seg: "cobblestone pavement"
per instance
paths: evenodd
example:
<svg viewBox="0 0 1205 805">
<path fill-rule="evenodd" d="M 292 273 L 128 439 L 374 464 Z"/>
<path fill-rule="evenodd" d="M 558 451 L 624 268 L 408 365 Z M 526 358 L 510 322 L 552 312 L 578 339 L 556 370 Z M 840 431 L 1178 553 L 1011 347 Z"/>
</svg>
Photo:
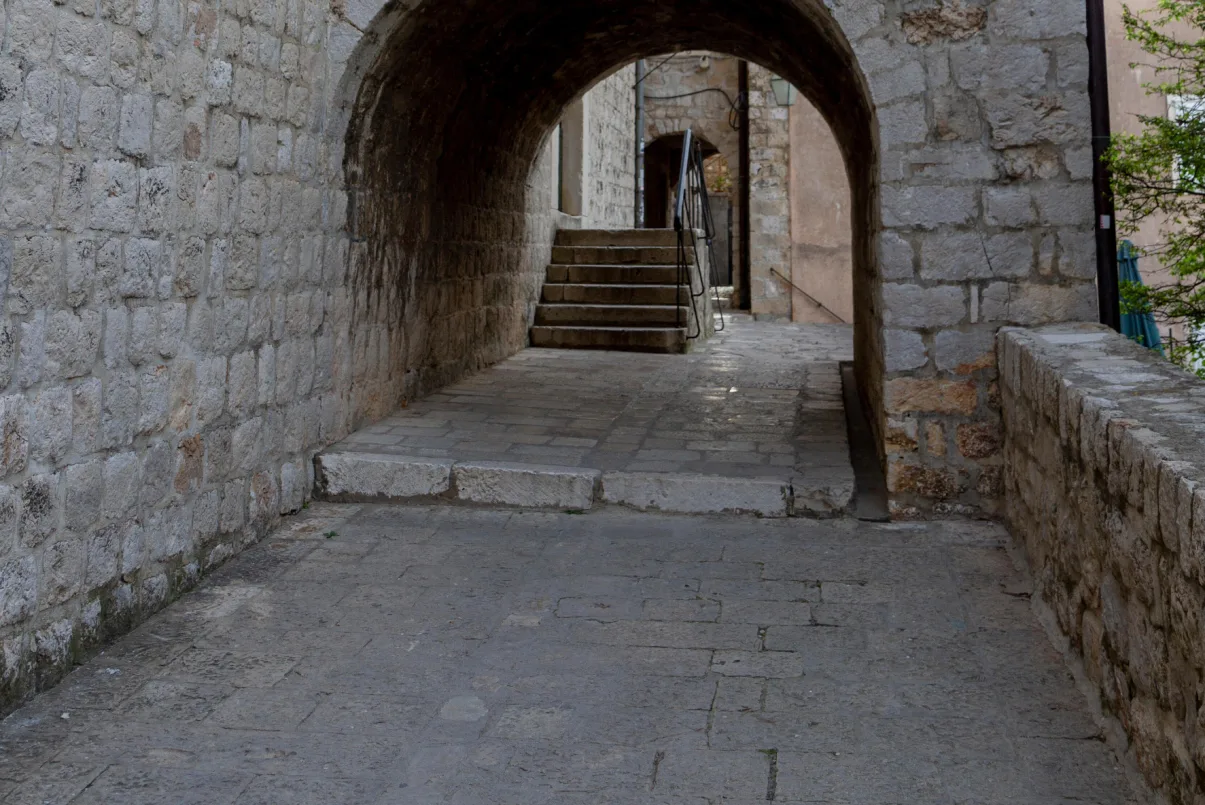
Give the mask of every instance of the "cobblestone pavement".
<svg viewBox="0 0 1205 805">
<path fill-rule="evenodd" d="M 539 805 L 785 803 L 1040 805 L 1132 802 L 1127 785 L 1062 662 L 1034 621 L 999 527 L 981 523 L 884 524 L 658 516 L 611 509 L 580 515 L 457 508 L 317 504 L 215 574 L 202 589 L 178 602 L 0 724 L 0 792 L 6 803 L 183 803 Z"/>
<path fill-rule="evenodd" d="M 527 349 L 508 360 L 419 401 L 383 421 L 353 434 L 330 451 L 510 462 L 624 471 L 774 478 L 832 468 L 850 473 L 838 361 L 852 360 L 852 328 L 845 326 L 753 322 L 747 315 L 729 314 L 727 329 L 686 356 L 599 351 Z"/>
</svg>

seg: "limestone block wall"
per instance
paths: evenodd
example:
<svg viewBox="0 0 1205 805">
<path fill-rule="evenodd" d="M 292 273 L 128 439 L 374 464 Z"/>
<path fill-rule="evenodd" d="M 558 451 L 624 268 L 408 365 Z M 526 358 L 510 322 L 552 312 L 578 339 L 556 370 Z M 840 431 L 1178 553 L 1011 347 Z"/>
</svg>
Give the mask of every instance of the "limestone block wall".
<svg viewBox="0 0 1205 805">
<path fill-rule="evenodd" d="M 1205 793 L 1205 622 L 1205 454 L 1199 434 L 1205 423 L 1205 383 L 1101 326 L 1003 330 L 998 340 L 1004 421 L 1005 515 L 1032 568 L 1038 595 L 1080 659 L 1105 711 L 1127 735 L 1130 751 L 1149 784 L 1170 803 L 1198 802 Z M 957 436 L 970 445 L 987 436 L 968 429 Z"/>
<path fill-rule="evenodd" d="M 635 223 L 635 66 L 629 65 L 610 76 L 592 88 L 586 95 L 587 136 L 584 207 L 585 226 L 589 228 L 631 228 Z"/>
<path fill-rule="evenodd" d="M 347 197 L 327 180 L 341 153 L 322 135 L 330 53 L 336 47 L 324 5 L 260 0 L 220 6 L 206 2 L 6 2 L 0 21 L 0 428 L 0 706 L 55 678 L 82 651 L 140 620 L 261 533 L 283 513 L 300 509 L 312 484 L 311 456 L 318 446 L 347 433 L 350 380 L 390 357 L 375 338 L 348 340 L 347 239 L 340 237 Z"/>
<path fill-rule="evenodd" d="M 650 145 L 663 137 L 682 134 L 688 127 L 719 151 L 726 162 L 731 186 L 733 281 L 739 284 L 740 238 L 740 204 L 736 203 L 741 168 L 739 131 L 733 127 L 733 106 L 739 95 L 739 59 L 723 53 L 692 51 L 674 55 L 664 54 L 650 56 L 645 60 L 650 71 L 645 81 L 646 109 L 645 143 Z M 727 229 L 727 218 L 716 222 L 717 226 Z"/>
<path fill-rule="evenodd" d="M 885 379 L 880 406 L 889 485 L 895 512 L 994 510 L 1001 491 L 1000 421 L 994 334 L 1001 325 L 1096 319 L 1089 107 L 1083 4 L 998 0 L 985 6 L 947 4 L 907 11 L 899 20 L 906 45 L 875 44 L 861 53 L 876 102 L 882 148 L 882 229 L 878 236 Z M 877 304 L 865 298 L 855 275 L 855 317 Z"/>
<path fill-rule="evenodd" d="M 766 320 L 791 320 L 792 289 L 784 277 L 791 277 L 790 122 L 789 107 L 777 106 L 770 82 L 773 72 L 756 64 L 749 64 L 749 150 L 750 195 L 749 204 L 750 226 L 749 236 L 751 295 L 751 311 L 755 318 Z"/>
</svg>

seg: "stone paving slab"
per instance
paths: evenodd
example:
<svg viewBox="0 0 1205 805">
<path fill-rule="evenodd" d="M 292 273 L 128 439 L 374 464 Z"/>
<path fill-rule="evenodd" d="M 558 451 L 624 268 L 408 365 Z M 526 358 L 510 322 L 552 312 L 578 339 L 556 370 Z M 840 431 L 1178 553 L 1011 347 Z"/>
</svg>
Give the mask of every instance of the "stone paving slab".
<svg viewBox="0 0 1205 805">
<path fill-rule="evenodd" d="M 902 524 L 651 515 L 611 507 L 587 514 L 434 506 L 317 504 L 214 574 L 205 583 L 0 723 L 0 802 L 13 803 L 424 805 L 703 805 L 752 803 L 1130 805 L 1138 801 L 1057 652 L 1037 625 L 999 526 L 969 521 Z"/>
<path fill-rule="evenodd" d="M 319 491 L 330 500 L 406 500 L 437 495 L 486 503 L 583 509 L 605 502 L 683 513 L 742 511 L 768 516 L 799 514 L 829 515 L 847 508 L 854 492 L 838 364 L 852 358 L 852 329 L 844 326 L 759 323 L 742 314 L 730 314 L 726 330 L 687 355 L 650 355 L 620 352 L 532 349 L 418 401 L 381 422 L 358 431 L 319 457 Z M 485 495 L 463 493 L 440 482 L 484 461 L 502 472 Z M 587 500 L 581 478 L 571 485 L 563 473 L 543 471 L 541 467 L 575 468 L 602 480 Z M 730 483 L 707 483 L 705 478 L 727 479 Z"/>
</svg>

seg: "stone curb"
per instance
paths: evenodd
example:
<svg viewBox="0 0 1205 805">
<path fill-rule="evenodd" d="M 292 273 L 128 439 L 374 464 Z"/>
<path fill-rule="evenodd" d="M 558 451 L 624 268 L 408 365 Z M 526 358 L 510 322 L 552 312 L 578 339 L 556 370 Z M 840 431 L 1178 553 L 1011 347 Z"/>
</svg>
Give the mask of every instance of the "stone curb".
<svg viewBox="0 0 1205 805">
<path fill-rule="evenodd" d="M 785 517 L 790 514 L 791 486 L 788 481 L 776 479 L 752 479 L 683 474 L 609 472 L 602 479 L 602 498 L 604 502 L 632 507 L 644 511 L 650 510 L 692 514 L 723 513 L 750 513 L 768 517 Z"/>
<path fill-rule="evenodd" d="M 826 468 L 805 471 L 802 478 L 797 477 L 794 484 L 793 497 L 794 515 L 809 514 L 819 516 L 833 515 L 846 511 L 853 504 L 856 486 L 854 475 L 850 468 Z"/>
<path fill-rule="evenodd" d="M 356 452 L 323 453 L 316 458 L 316 497 L 336 501 L 411 501 L 439 499 L 476 504 L 529 508 L 589 510 L 597 505 L 620 505 L 643 511 L 688 514 L 752 514 L 763 517 L 830 516 L 846 510 L 853 496 L 853 478 L 827 476 L 802 486 L 785 478 L 744 478 L 675 473 L 639 473 L 519 463 L 483 461 L 473 462 Z"/>
<path fill-rule="evenodd" d="M 444 495 L 451 487 L 452 460 L 447 460 L 348 452 L 323 454 L 316 459 L 316 492 L 326 499 L 384 499 L 391 500 Z"/>
<path fill-rule="evenodd" d="M 602 473 L 598 470 L 492 462 L 458 463 L 453 466 L 453 477 L 457 498 L 462 501 L 481 504 L 495 504 L 539 508 L 590 509 L 594 503 L 596 482 Z"/>
</svg>

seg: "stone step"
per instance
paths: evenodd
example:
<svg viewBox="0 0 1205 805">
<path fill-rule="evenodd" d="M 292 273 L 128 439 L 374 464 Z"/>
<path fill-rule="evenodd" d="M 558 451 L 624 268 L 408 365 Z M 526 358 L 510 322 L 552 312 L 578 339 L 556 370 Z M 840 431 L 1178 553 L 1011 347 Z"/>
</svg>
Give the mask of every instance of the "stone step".
<svg viewBox="0 0 1205 805">
<path fill-rule="evenodd" d="M 645 305 L 665 305 L 690 304 L 689 291 L 685 286 L 645 284 L 564 284 L 548 283 L 543 286 L 542 302 L 550 303 Z"/>
<path fill-rule="evenodd" d="M 592 284 L 647 284 L 670 285 L 678 283 L 678 268 L 674 265 L 592 265 L 586 264 L 576 265 L 554 264 L 547 267 L 546 280 L 550 283 Z"/>
<path fill-rule="evenodd" d="M 676 305 L 614 305 L 562 304 L 540 304 L 536 309 L 535 325 L 549 325 L 610 326 L 677 327 L 684 326 L 689 319 L 689 308 Z"/>
<path fill-rule="evenodd" d="M 317 456 L 316 497 L 327 500 L 360 502 L 443 501 L 543 509 L 569 509 L 581 511 L 609 504 L 649 511 L 697 514 L 752 514 L 764 517 L 831 516 L 847 511 L 852 493 L 852 482 L 837 485 L 788 473 L 782 478 L 745 478 L 676 473 L 607 472 L 598 469 L 489 461 L 466 462 L 444 459 L 332 450 Z"/>
<path fill-rule="evenodd" d="M 655 247 L 677 247 L 677 232 L 672 229 L 634 229 L 612 230 L 584 229 L 579 230 L 563 229 L 557 232 L 555 245 L 573 247 L 625 247 L 632 246 Z"/>
<path fill-rule="evenodd" d="M 552 263 L 557 264 L 626 265 L 676 265 L 678 258 L 678 250 L 676 246 L 668 247 L 630 247 L 626 246 L 610 247 L 554 246 L 552 252 Z M 693 263 L 693 248 L 687 248 L 686 258 Z"/>
<path fill-rule="evenodd" d="M 685 330 L 678 328 L 638 328 L 582 326 L 537 326 L 531 328 L 532 347 L 579 349 L 594 349 L 677 354 L 686 352 L 688 344 Z"/>
</svg>

